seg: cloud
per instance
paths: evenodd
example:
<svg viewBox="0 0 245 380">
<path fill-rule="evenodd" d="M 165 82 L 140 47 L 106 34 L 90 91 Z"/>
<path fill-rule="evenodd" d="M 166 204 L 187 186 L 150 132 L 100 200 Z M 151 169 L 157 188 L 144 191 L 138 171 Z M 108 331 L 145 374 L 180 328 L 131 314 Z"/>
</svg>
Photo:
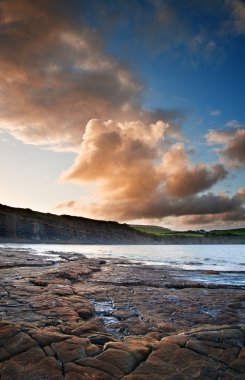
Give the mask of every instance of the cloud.
<svg viewBox="0 0 245 380">
<path fill-rule="evenodd" d="M 219 109 L 212 109 L 214 110 L 209 110 L 209 115 L 213 117 L 215 117 L 220 116 L 221 112 Z"/>
<path fill-rule="evenodd" d="M 192 215 L 182 216 L 177 220 L 178 225 L 182 225 L 196 226 L 212 225 L 212 228 L 227 228 L 227 223 L 229 223 L 230 227 L 233 228 L 237 227 L 241 227 L 241 222 L 245 222 L 245 188 L 241 188 L 232 198 L 222 195 L 222 196 L 225 201 L 230 200 L 230 206 L 227 211 L 225 204 L 223 211 L 215 215 L 214 213 L 209 213 L 197 215 Z"/>
<path fill-rule="evenodd" d="M 144 203 L 136 202 L 129 204 L 127 200 L 123 199 L 118 203 L 113 199 L 98 203 L 96 202 L 89 206 L 81 200 L 73 200 L 68 202 L 64 202 L 57 205 L 57 209 L 65 209 L 74 210 L 79 212 L 83 212 L 83 215 L 94 216 L 104 219 L 106 214 L 106 219 L 118 219 L 123 221 L 132 220 L 160 220 L 169 217 L 175 217 L 175 225 L 199 225 L 211 223 L 219 225 L 227 225 L 227 222 L 240 222 L 245 220 L 245 204 L 244 197 L 241 197 L 238 192 L 235 196 L 229 197 L 223 194 L 216 194 L 210 193 L 198 196 L 194 195 L 183 198 L 174 199 L 163 193 L 154 194 L 153 198 L 145 199 Z"/>
<path fill-rule="evenodd" d="M 209 130 L 206 136 L 207 142 L 210 144 L 219 145 L 223 145 L 223 147 L 217 150 L 219 154 L 221 154 L 228 162 L 230 166 L 240 166 L 245 164 L 245 127 L 233 120 L 226 124 L 229 128 L 221 130 Z"/>
<path fill-rule="evenodd" d="M 244 1 L 240 0 L 228 0 L 227 3 L 230 7 L 231 11 L 231 22 L 234 29 L 237 33 L 242 35 L 245 34 L 245 5 Z"/>
<path fill-rule="evenodd" d="M 92 118 L 114 119 L 120 121 L 127 121 L 135 119 L 140 119 L 150 122 L 155 122 L 160 112 L 166 121 L 171 121 L 175 126 L 175 133 L 179 133 L 178 125 L 184 114 L 176 110 L 146 110 L 141 107 L 141 95 L 145 88 L 137 74 L 125 63 L 105 52 L 105 47 L 102 39 L 98 32 L 87 24 L 83 17 L 83 4 L 74 0 L 68 2 L 64 0 L 58 0 L 35 2 L 28 0 L 10 1 L 0 1 L 1 24 L 0 33 L 0 101 L 1 127 L 23 142 L 37 145 L 43 144 L 59 150 L 77 150 L 81 142 L 81 136 L 88 121 Z"/>
<path fill-rule="evenodd" d="M 178 144 L 172 145 L 167 153 L 163 156 L 163 163 L 161 169 L 163 172 L 163 178 L 165 182 L 165 190 L 170 196 L 184 197 L 189 195 L 198 193 L 209 188 L 217 182 L 225 178 L 227 173 L 222 165 L 215 165 L 211 166 L 206 164 L 191 165 L 188 161 L 183 145 L 179 143 Z"/>
<path fill-rule="evenodd" d="M 120 123 L 111 120 L 106 122 L 94 118 L 87 124 L 80 151 L 73 165 L 62 176 L 63 180 L 77 182 L 83 184 L 92 180 L 95 184 L 94 198 L 97 204 L 85 205 L 77 201 L 59 204 L 57 208 L 64 208 L 81 209 L 85 212 L 102 217 L 110 217 L 121 220 L 143 218 L 160 218 L 168 216 L 202 213 L 209 211 L 215 213 L 229 206 L 229 201 L 218 196 L 210 195 L 196 196 L 205 190 L 210 189 L 213 185 L 226 177 L 227 173 L 222 165 L 192 164 L 189 159 L 182 143 L 166 144 L 164 139 L 171 126 L 161 121 L 154 124 L 146 125 L 139 121 Z"/>
</svg>

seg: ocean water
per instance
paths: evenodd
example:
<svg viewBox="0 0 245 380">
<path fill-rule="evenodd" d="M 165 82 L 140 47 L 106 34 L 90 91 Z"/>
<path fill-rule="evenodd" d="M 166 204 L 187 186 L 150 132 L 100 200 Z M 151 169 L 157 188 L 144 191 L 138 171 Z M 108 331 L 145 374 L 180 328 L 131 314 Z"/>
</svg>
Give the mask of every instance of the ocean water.
<svg viewBox="0 0 245 380">
<path fill-rule="evenodd" d="M 120 258 L 152 265 L 166 265 L 170 267 L 192 270 L 211 270 L 220 271 L 245 272 L 245 245 L 86 245 L 52 244 L 1 244 L 0 247 L 10 247 L 20 249 L 29 249 L 34 253 L 40 255 L 50 256 L 54 259 L 59 260 L 59 253 L 65 252 L 66 253 L 82 254 L 92 258 Z"/>
</svg>

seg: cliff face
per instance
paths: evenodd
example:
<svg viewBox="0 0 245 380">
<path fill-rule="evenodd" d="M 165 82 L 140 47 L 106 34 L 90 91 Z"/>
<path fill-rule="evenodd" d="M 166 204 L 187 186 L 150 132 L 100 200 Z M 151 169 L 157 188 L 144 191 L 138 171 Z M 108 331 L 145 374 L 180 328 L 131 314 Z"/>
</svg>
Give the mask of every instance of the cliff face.
<svg viewBox="0 0 245 380">
<path fill-rule="evenodd" d="M 39 243 L 43 242 L 52 243 L 57 243 L 106 244 L 147 244 L 154 243 L 154 239 L 147 235 L 137 231 L 125 224 L 121 224 L 114 222 L 99 221 L 80 217 L 74 217 L 66 215 L 59 216 L 52 214 L 47 214 L 33 211 L 29 209 L 14 208 L 2 205 L 0 205 L 0 242 L 26 242 Z"/>
<path fill-rule="evenodd" d="M 204 237 L 176 237 L 178 236 L 161 237 L 147 234 L 136 230 L 126 224 L 121 224 L 114 222 L 101 221 L 80 217 L 76 217 L 65 215 L 58 216 L 53 214 L 36 212 L 29 209 L 16 208 L 5 206 L 0 204 L 0 242 L 25 243 L 63 243 L 86 244 L 183 244 L 245 244 L 245 237 L 234 236 Z"/>
</svg>

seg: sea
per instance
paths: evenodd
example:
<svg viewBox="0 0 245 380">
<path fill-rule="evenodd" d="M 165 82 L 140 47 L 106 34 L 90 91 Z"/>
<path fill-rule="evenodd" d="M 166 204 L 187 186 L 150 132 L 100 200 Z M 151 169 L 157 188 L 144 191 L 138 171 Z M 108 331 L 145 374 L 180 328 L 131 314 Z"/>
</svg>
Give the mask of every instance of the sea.
<svg viewBox="0 0 245 380">
<path fill-rule="evenodd" d="M 196 271 L 196 277 L 194 280 L 206 281 L 210 281 L 210 276 L 200 276 L 200 271 L 210 271 L 221 272 L 212 276 L 212 281 L 215 282 L 227 284 L 245 285 L 245 245 L 149 245 L 80 245 L 58 244 L 1 244 L 0 247 L 10 247 L 20 250 L 30 250 L 33 254 L 48 256 L 51 260 L 59 261 L 61 253 L 83 254 L 89 258 L 126 259 L 134 263 L 142 263 L 148 265 L 161 265 L 184 270 L 189 271 Z M 195 277 L 195 272 L 191 275 Z"/>
</svg>

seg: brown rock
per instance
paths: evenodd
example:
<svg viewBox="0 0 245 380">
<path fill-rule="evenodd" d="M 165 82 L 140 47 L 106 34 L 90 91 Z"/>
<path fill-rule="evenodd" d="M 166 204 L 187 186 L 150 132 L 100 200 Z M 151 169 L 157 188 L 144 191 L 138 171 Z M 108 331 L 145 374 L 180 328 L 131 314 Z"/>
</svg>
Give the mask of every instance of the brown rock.
<svg viewBox="0 0 245 380">
<path fill-rule="evenodd" d="M 240 374 L 230 369 L 225 372 L 226 373 L 221 374 L 219 379 L 222 380 L 244 380 L 244 374 Z"/>
<path fill-rule="evenodd" d="M 69 363 L 64 365 L 65 376 L 65 380 L 115 380 L 115 378 L 110 375 L 109 374 L 97 369 L 89 367 L 81 366 L 73 363 Z"/>
<path fill-rule="evenodd" d="M 4 348 L 0 347 L 0 361 L 6 360 L 6 359 L 10 358 L 10 355 L 9 354 Z"/>
<path fill-rule="evenodd" d="M 1 371 L 1 380 L 29 380 L 36 379 L 41 380 L 39 379 L 52 380 L 63 380 L 63 378 L 60 366 L 54 358 L 50 357 L 46 357 L 41 361 L 31 365 L 21 364 L 16 363 L 18 362 L 13 362 L 9 361 L 5 363 Z"/>
<path fill-rule="evenodd" d="M 163 341 L 161 341 L 156 345 L 155 349 L 151 355 L 150 356 L 151 359 L 152 357 L 160 359 L 162 361 L 166 362 L 170 362 L 171 358 L 172 358 L 173 354 L 179 347 L 177 344 L 167 343 Z"/>
<path fill-rule="evenodd" d="M 103 331 L 104 327 L 99 319 L 95 319 L 95 317 L 93 320 L 80 323 L 79 324 L 77 327 L 71 330 L 71 334 L 78 336 L 82 335 L 88 332 L 94 332 Z"/>
<path fill-rule="evenodd" d="M 27 350 L 35 346 L 37 346 L 37 342 L 30 338 L 31 337 L 27 334 L 22 332 L 20 332 L 18 333 L 10 339 L 7 342 L 4 346 L 5 350 L 12 356 Z"/>
<path fill-rule="evenodd" d="M 86 320 L 92 317 L 94 313 L 94 307 L 93 309 L 92 305 L 88 305 L 90 306 L 84 307 L 81 309 L 77 310 L 77 314 L 83 319 Z"/>
<path fill-rule="evenodd" d="M 220 362 L 225 364 L 229 366 L 230 366 L 231 362 L 236 359 L 239 353 L 239 347 L 231 347 L 231 348 L 223 350 L 223 352 L 221 356 L 220 354 L 219 360 Z"/>
<path fill-rule="evenodd" d="M 125 376 L 121 379 L 126 380 L 167 380 L 171 379 L 171 375 L 175 372 L 174 367 L 169 364 L 164 362 L 155 356 L 151 355 L 150 355 L 146 362 L 144 362 L 137 367 L 132 373 L 127 376 Z M 182 380 L 186 380 L 183 377 Z"/>
<path fill-rule="evenodd" d="M 133 370 L 137 365 L 137 363 L 135 357 L 130 353 L 119 349 L 115 349 L 109 348 L 101 354 L 97 356 L 97 359 L 108 362 L 109 363 L 113 363 L 113 365 L 120 369 L 123 373 L 127 374 Z"/>
<path fill-rule="evenodd" d="M 117 340 L 111 335 L 109 334 L 104 335 L 100 334 L 95 334 L 97 335 L 90 335 L 89 338 L 92 343 L 97 345 L 101 345 L 102 346 L 108 342 Z"/>
<path fill-rule="evenodd" d="M 32 279 L 34 280 L 30 280 L 30 284 L 31 283 L 34 285 L 42 287 L 46 287 L 48 286 L 48 282 L 42 279 Z"/>
<path fill-rule="evenodd" d="M 110 348 L 123 350 L 124 351 L 131 353 L 135 358 L 137 362 L 138 363 L 139 363 L 145 360 L 149 354 L 150 352 L 150 348 L 145 347 L 140 344 L 140 340 L 139 342 L 136 346 L 136 344 L 125 344 L 121 342 L 109 342 L 105 344 L 104 350 L 106 350 Z"/>
<path fill-rule="evenodd" d="M 180 347 L 184 347 L 189 339 L 188 336 L 184 335 L 174 335 L 172 336 L 168 336 L 161 339 L 162 342 L 167 343 L 176 344 L 180 346 Z"/>
<path fill-rule="evenodd" d="M 82 276 L 86 276 L 92 273 L 92 270 L 89 268 L 85 266 L 81 265 L 79 265 L 79 270 L 68 269 L 68 270 L 61 271 L 57 274 L 58 276 L 59 277 L 73 281 L 78 281 L 80 280 Z"/>
<path fill-rule="evenodd" d="M 99 355 L 101 352 L 102 354 L 102 349 L 97 346 L 98 345 L 93 344 L 89 344 L 89 345 L 85 347 L 86 356 L 89 357 L 93 357 Z"/>
<path fill-rule="evenodd" d="M 34 347 L 13 357 L 9 360 L 10 363 L 14 363 L 12 362 L 19 364 L 23 366 L 28 365 L 32 365 L 37 363 L 45 358 L 45 354 L 42 349 L 38 347 Z"/>
<path fill-rule="evenodd" d="M 85 366 L 98 369 L 109 374 L 110 375 L 114 377 L 112 378 L 121 378 L 124 374 L 119 368 L 113 365 L 113 363 L 109 363 L 105 361 L 100 360 L 96 358 L 88 358 L 77 361 L 76 363 L 82 366 Z"/>
<path fill-rule="evenodd" d="M 20 330 L 19 328 L 8 323 L 4 321 L 1 321 L 0 324 L 0 346 L 7 342 L 8 340 L 17 334 Z"/>
<path fill-rule="evenodd" d="M 39 344 L 43 346 L 49 345 L 52 343 L 54 343 L 62 341 L 70 338 L 70 336 L 68 335 L 62 334 L 58 332 L 50 331 L 46 329 L 36 329 L 38 330 L 33 330 L 29 331 L 29 333 L 34 340 L 38 341 Z"/>
<path fill-rule="evenodd" d="M 238 358 L 233 361 L 230 365 L 231 368 L 243 374 L 245 374 L 245 347 L 243 347 L 240 352 Z"/>
<path fill-rule="evenodd" d="M 48 346 L 44 346 L 43 349 L 47 357 L 48 356 L 55 356 L 55 354 L 53 350 Z"/>
<path fill-rule="evenodd" d="M 53 285 L 51 289 L 53 294 L 61 296 L 68 296 L 73 294 L 73 290 L 72 290 L 71 286 L 60 284 L 55 284 L 57 285 Z"/>
<path fill-rule="evenodd" d="M 80 338 L 74 337 L 72 338 L 61 342 L 55 343 L 54 342 L 51 346 L 52 350 L 56 353 L 57 358 L 64 364 L 69 362 L 84 358 L 86 357 L 85 348 L 89 343 L 89 340 L 85 338 Z"/>
<path fill-rule="evenodd" d="M 207 379 L 217 379 L 217 371 L 218 367 L 217 363 L 213 360 L 207 357 L 202 355 L 198 355 L 198 354 L 192 351 L 185 348 L 179 348 L 173 352 L 170 362 L 174 366 L 177 373 L 180 372 L 186 376 L 190 378 L 192 376 L 193 379 L 205 379 L 205 375 Z"/>
</svg>

